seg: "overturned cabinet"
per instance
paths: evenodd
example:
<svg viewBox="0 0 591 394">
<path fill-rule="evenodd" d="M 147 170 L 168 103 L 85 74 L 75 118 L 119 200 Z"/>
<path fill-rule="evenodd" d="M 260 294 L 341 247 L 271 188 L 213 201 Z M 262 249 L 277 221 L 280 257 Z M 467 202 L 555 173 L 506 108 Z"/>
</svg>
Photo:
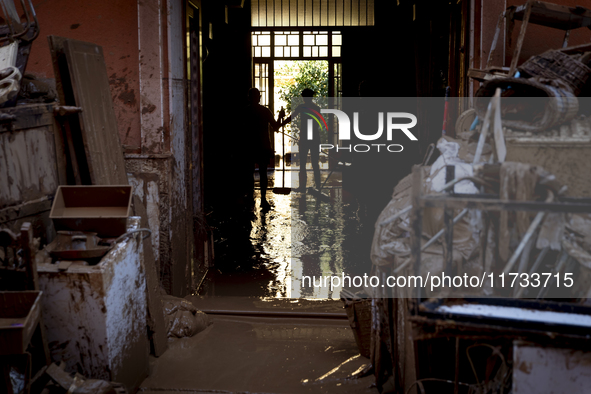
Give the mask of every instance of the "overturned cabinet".
<svg viewBox="0 0 591 394">
<path fill-rule="evenodd" d="M 52 360 L 65 362 L 68 371 L 79 372 L 86 377 L 123 383 L 133 393 L 148 374 L 148 360 L 149 346 L 146 327 L 147 299 L 141 233 L 135 233 L 115 245 L 97 265 L 84 265 L 79 262 L 63 262 L 59 264 L 38 264 L 40 288 L 46 296 L 42 305 Z M 129 217 L 128 230 L 139 228 L 140 217 Z"/>
</svg>

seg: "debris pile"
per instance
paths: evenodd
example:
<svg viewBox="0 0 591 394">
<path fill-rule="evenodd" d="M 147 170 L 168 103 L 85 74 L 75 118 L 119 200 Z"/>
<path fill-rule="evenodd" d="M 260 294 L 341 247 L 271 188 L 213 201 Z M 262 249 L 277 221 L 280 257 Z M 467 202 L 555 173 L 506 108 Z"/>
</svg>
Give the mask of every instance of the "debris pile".
<svg viewBox="0 0 591 394">
<path fill-rule="evenodd" d="M 108 382 L 104 380 L 92 379 L 87 379 L 78 373 L 74 374 L 70 374 L 66 372 L 64 363 L 57 364 L 53 363 L 47 367 L 42 368 L 31 381 L 31 392 L 37 392 L 43 394 L 104 394 L 127 394 L 127 390 L 122 384 L 114 382 Z"/>
<path fill-rule="evenodd" d="M 190 337 L 206 329 L 212 323 L 204 312 L 197 310 L 190 301 L 169 295 L 162 296 L 163 309 L 165 316 L 166 331 L 169 338 L 175 338 Z"/>
</svg>

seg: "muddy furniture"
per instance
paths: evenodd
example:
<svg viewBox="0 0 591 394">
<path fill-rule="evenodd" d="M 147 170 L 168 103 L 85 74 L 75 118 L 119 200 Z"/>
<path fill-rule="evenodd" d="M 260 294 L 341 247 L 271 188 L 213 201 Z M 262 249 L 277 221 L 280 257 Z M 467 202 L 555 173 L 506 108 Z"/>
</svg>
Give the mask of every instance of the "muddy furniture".
<svg viewBox="0 0 591 394">
<path fill-rule="evenodd" d="M 572 7 L 540 1 L 528 0 L 522 5 L 510 7 L 505 11 L 499 15 L 497 26 L 487 61 L 485 70 L 473 69 L 468 70 L 468 76 L 479 81 L 483 81 L 498 76 L 513 76 L 516 71 L 524 40 L 528 24 L 531 23 L 561 30 L 565 32 L 563 43 L 563 48 L 567 46 L 571 30 L 586 27 L 591 27 L 591 10 L 580 6 Z M 501 30 L 506 19 L 507 25 L 507 33 L 511 34 L 516 20 L 522 21 L 522 23 L 509 68 L 503 67 L 494 67 L 492 64 L 493 55 L 497 47 Z"/>
<path fill-rule="evenodd" d="M 480 388 L 487 387 L 493 392 L 508 392 L 507 388 L 512 383 L 512 393 L 571 392 L 585 392 L 591 383 L 591 354 L 588 350 L 590 343 L 588 334 L 591 322 L 589 306 L 544 301 L 504 299 L 440 299 L 421 302 L 418 313 L 410 318 L 413 328 L 413 340 L 425 343 L 441 340 L 455 341 L 456 353 L 449 352 L 445 359 L 452 365 L 455 361 L 455 378 L 448 374 L 449 382 L 441 384 L 440 388 Z"/>
<path fill-rule="evenodd" d="M 488 387 L 493 392 L 505 391 L 513 377 L 513 392 L 548 392 L 547 387 L 552 386 L 558 392 L 563 392 L 552 381 L 550 375 L 538 380 L 536 389 L 528 389 L 532 379 L 519 373 L 531 369 L 531 365 L 522 365 L 516 362 L 521 357 L 527 357 L 530 363 L 534 352 L 542 353 L 556 365 L 568 358 L 564 353 L 574 354 L 579 349 L 588 349 L 591 343 L 588 333 L 591 326 L 591 309 L 588 305 L 540 300 L 529 300 L 506 298 L 438 298 L 426 299 L 424 289 L 418 288 L 415 293 L 408 312 L 408 321 L 412 327 L 413 346 L 423 350 L 423 354 L 416 352 L 418 369 L 415 384 L 422 380 L 427 381 L 435 373 L 427 368 L 430 359 L 425 355 L 436 351 L 427 347 L 436 348 L 438 339 L 445 338 L 455 340 L 455 351 L 449 346 L 448 357 L 438 362 L 450 365 L 441 385 L 459 392 L 460 386 L 478 390 Z M 473 209 L 485 212 L 521 211 L 540 214 L 553 213 L 591 213 L 591 198 L 570 198 L 558 196 L 556 202 L 540 201 L 503 200 L 493 193 L 481 194 L 423 194 L 419 186 L 423 184 L 423 174 L 417 166 L 413 170 L 413 203 L 411 225 L 411 257 L 415 275 L 419 275 L 422 262 L 421 236 L 423 225 L 422 219 L 425 208 L 443 208 L 448 218 L 452 217 L 456 209 Z M 454 252 L 453 239 L 454 223 L 450 220 L 444 220 L 445 233 L 444 246 L 445 271 L 454 276 L 451 266 Z M 570 360 L 585 377 L 579 383 L 588 385 L 591 369 L 584 361 L 591 358 L 591 353 L 581 352 Z M 514 264 L 520 256 L 518 246 L 503 271 L 535 272 L 539 265 L 534 263 L 532 267 Z M 523 294 L 515 289 L 497 293 L 517 297 L 545 297 L 545 289 L 531 288 L 532 292 Z M 544 268 L 556 274 L 567 270 L 569 257 L 564 251 L 554 267 Z M 475 347 L 481 347 L 490 352 L 490 357 L 474 356 Z M 520 341 L 527 341 L 533 349 L 521 349 Z M 514 349 L 513 362 L 502 354 L 510 354 L 509 349 Z M 527 243 L 526 239 L 534 232 L 527 231 L 520 243 Z M 536 367 L 536 374 L 545 369 Z M 462 371 L 473 371 L 473 376 Z M 521 390 L 515 390 L 517 382 Z M 545 362 L 539 366 L 552 365 Z M 470 297 L 480 297 L 479 293 Z"/>
<path fill-rule="evenodd" d="M 148 361 L 149 345 L 146 326 L 147 314 L 146 281 L 143 263 L 142 233 L 136 233 L 116 245 L 97 265 L 86 265 L 77 261 L 68 266 L 64 264 L 38 264 L 40 289 L 44 292 L 42 305 L 52 360 L 66 363 L 66 372 L 79 371 L 84 377 L 124 383 L 129 392 L 134 392 L 148 374 Z M 127 230 L 139 228 L 139 217 L 130 217 Z"/>
<path fill-rule="evenodd" d="M 5 228 L 0 230 L 0 388 L 3 392 L 12 393 L 13 389 L 10 380 L 10 374 L 14 367 L 23 372 L 24 383 L 24 392 L 29 393 L 32 374 L 49 364 L 49 354 L 41 314 L 41 300 L 42 294 L 39 289 L 35 262 L 33 256 L 34 249 L 31 224 L 25 222 L 21 228 L 21 232 L 17 235 Z"/>
<path fill-rule="evenodd" d="M 29 393 L 32 374 L 37 371 L 32 369 L 32 356 L 29 352 L 29 345 L 34 340 L 39 341 L 41 320 L 40 301 L 42 293 L 38 291 L 24 291 L 6 292 L 0 291 L 0 391 L 11 394 L 13 390 L 11 379 L 11 372 L 20 371 L 23 377 L 24 392 Z"/>
<path fill-rule="evenodd" d="M 55 196 L 50 215 L 56 230 L 89 231 L 98 233 L 99 237 L 117 237 L 125 233 L 131 205 L 132 193 L 132 187 L 128 185 L 114 186 L 84 185 L 86 186 L 59 186 Z"/>
<path fill-rule="evenodd" d="M 66 182 L 65 167 L 61 165 L 63 150 L 56 140 L 54 117 L 55 104 L 31 104 L 0 110 L 0 185 L 0 227 L 5 227 L 18 234 L 23 222 L 30 222 L 35 237 L 41 237 L 41 243 L 47 243 L 52 240 L 53 226 L 49 218 L 49 210 L 58 185 Z"/>
<path fill-rule="evenodd" d="M 34 249 L 32 229 L 31 223 L 27 222 L 21 226 L 21 232 L 17 235 L 7 228 L 0 228 L 0 290 L 4 291 L 33 290 L 38 290 L 38 280 L 34 258 Z"/>
</svg>

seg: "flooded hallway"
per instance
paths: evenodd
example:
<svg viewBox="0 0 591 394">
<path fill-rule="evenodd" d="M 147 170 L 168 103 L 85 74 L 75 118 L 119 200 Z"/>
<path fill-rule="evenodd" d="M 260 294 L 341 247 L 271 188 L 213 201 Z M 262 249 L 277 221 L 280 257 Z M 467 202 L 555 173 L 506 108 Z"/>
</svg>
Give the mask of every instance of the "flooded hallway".
<svg viewBox="0 0 591 394">
<path fill-rule="evenodd" d="M 591 197 L 591 100 L 591 7 L 572 0 L 134 0 L 0 0 L 0 394 L 53 394 L 214 393 L 473 394 L 587 392 L 591 384 Z"/>
<path fill-rule="evenodd" d="M 180 339 L 173 343 L 162 357 L 152 360 L 150 377 L 141 384 L 140 391 L 148 393 L 165 392 L 206 392 L 323 393 L 376 393 L 377 389 L 367 372 L 371 368 L 366 357 L 361 356 L 340 298 L 341 288 L 302 286 L 302 275 L 316 276 L 362 273 L 367 267 L 355 267 L 362 264 L 371 265 L 368 257 L 363 262 L 355 249 L 362 238 L 362 225 L 359 216 L 359 203 L 355 199 L 343 200 L 342 173 L 324 170 L 321 177 L 324 187 L 322 194 L 304 193 L 276 194 L 269 190 L 268 199 L 274 207 L 270 210 L 260 210 L 260 179 L 256 176 L 254 205 L 238 206 L 234 211 L 226 210 L 218 217 L 212 216 L 209 221 L 215 235 L 215 265 L 195 294 L 187 297 L 197 308 L 212 317 L 213 324 L 194 337 Z M 269 182 L 275 187 L 285 186 L 281 171 L 269 171 Z M 334 234 L 322 234 L 328 223 L 335 229 Z M 292 179 L 287 171 L 288 185 L 297 186 L 297 179 Z M 201 372 L 198 379 L 194 374 L 195 369 Z"/>
</svg>

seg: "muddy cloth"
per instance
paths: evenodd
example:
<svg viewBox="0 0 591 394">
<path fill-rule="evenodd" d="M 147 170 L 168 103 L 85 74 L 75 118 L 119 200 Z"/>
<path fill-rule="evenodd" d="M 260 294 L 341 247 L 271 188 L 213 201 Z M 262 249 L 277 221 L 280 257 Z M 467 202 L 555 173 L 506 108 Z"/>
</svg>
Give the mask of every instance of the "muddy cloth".
<svg viewBox="0 0 591 394">
<path fill-rule="evenodd" d="M 118 394 L 114 388 L 111 383 L 101 380 L 88 379 L 86 380 L 72 392 L 75 394 Z"/>
<path fill-rule="evenodd" d="M 565 214 L 564 236 L 561 241 L 561 245 L 568 254 L 586 268 L 591 269 L 591 214 Z"/>
<path fill-rule="evenodd" d="M 588 285 L 591 281 L 591 214 L 564 214 L 564 219 L 563 236 L 561 240 L 561 245 L 564 251 L 573 259 L 579 263 L 579 269 L 573 292 L 583 295 L 583 299 L 586 304 L 591 306 L 591 289 Z"/>
<path fill-rule="evenodd" d="M 44 103 L 53 102 L 57 100 L 57 94 L 55 88 L 55 84 L 52 85 L 45 80 L 41 80 L 30 74 L 25 74 L 21 82 L 21 89 L 19 93 L 18 100 L 19 105 L 25 104 Z"/>
<path fill-rule="evenodd" d="M 535 245 L 538 250 L 547 247 L 555 251 L 562 249 L 587 269 L 591 269 L 591 214 L 575 214 L 547 213 L 540 227 Z M 562 184 L 551 174 L 539 167 L 523 163 L 507 162 L 502 164 L 500 172 L 500 199 L 511 200 L 532 201 L 545 196 L 545 190 L 550 190 L 555 196 L 561 193 Z M 504 264 L 511 256 L 529 227 L 535 213 L 520 211 L 501 211 L 499 220 L 498 253 L 500 262 Z"/>
<path fill-rule="evenodd" d="M 385 266 L 390 265 L 395 269 L 406 262 L 410 255 L 410 210 L 394 221 L 384 225 L 379 224 L 387 221 L 404 208 L 411 205 L 411 196 L 412 176 L 408 175 L 400 181 L 394 190 L 391 200 L 380 215 L 376 223 L 371 253 L 372 263 L 377 266 Z M 422 167 L 424 183 L 422 188 L 423 194 L 441 194 L 445 183 L 445 169 L 447 165 L 454 165 L 456 177 L 473 176 L 472 165 L 467 163 L 458 157 L 461 150 L 467 150 L 467 143 L 446 138 L 441 138 L 437 145 L 441 155 L 431 167 Z M 473 211 L 464 216 L 454 227 L 454 252 L 453 256 L 455 264 L 462 264 L 463 269 L 470 271 L 481 269 L 472 260 L 479 241 L 478 237 L 481 216 L 479 212 Z M 421 268 L 423 272 L 440 273 L 443 269 L 443 248 L 441 242 L 443 238 L 422 252 Z M 443 209 L 435 208 L 426 208 L 423 213 L 423 244 L 443 228 Z M 469 181 L 463 181 L 456 184 L 455 192 L 476 194 L 479 190 Z M 454 216 L 459 214 L 461 210 L 455 210 Z M 470 259 L 470 265 L 465 264 Z"/>
<path fill-rule="evenodd" d="M 407 392 L 411 385 L 416 379 L 415 363 L 408 300 L 412 295 L 408 288 L 378 288 L 365 288 L 372 297 L 372 334 L 370 359 L 372 363 L 378 389 L 383 393 Z M 410 257 L 410 210 L 392 222 L 392 217 L 405 208 L 411 205 L 412 175 L 408 175 L 399 182 L 394 189 L 391 200 L 381 213 L 376 223 L 371 252 L 371 258 L 373 265 L 372 275 L 380 276 L 382 281 Z M 445 184 L 445 166 L 454 165 L 457 177 L 473 176 L 472 165 L 463 160 L 474 156 L 476 144 L 442 137 L 437 145 L 441 155 L 432 166 L 422 167 L 424 183 L 421 190 L 425 194 L 440 194 Z M 469 271 L 482 269 L 473 253 L 477 250 L 480 221 L 480 212 L 470 212 L 454 226 L 454 264 L 462 264 L 462 270 Z M 444 266 L 441 239 L 421 253 L 422 271 L 441 272 Z M 423 245 L 443 227 L 443 209 L 425 209 L 423 216 Z M 478 193 L 476 188 L 469 180 L 456 184 L 455 191 L 463 193 Z M 490 146 L 486 146 L 485 152 L 488 156 L 491 151 Z M 399 275 L 409 274 L 410 267 Z M 454 216 L 461 211 L 455 210 Z"/>
<path fill-rule="evenodd" d="M 202 331 L 211 324 L 207 315 L 194 307 L 192 303 L 187 300 L 173 296 L 165 295 L 162 300 L 167 332 L 167 336 L 179 338 L 186 337 L 190 337 Z"/>
</svg>

